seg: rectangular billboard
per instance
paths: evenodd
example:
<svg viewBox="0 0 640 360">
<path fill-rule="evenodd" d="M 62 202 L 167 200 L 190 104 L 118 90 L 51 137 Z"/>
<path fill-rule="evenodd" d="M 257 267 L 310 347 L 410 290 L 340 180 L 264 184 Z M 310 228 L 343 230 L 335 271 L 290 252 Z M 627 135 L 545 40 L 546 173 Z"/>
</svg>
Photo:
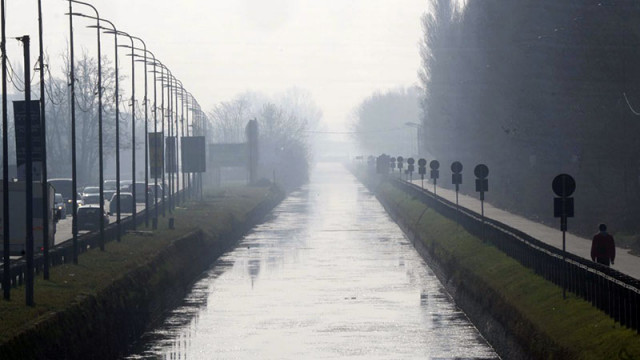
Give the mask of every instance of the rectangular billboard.
<svg viewBox="0 0 640 360">
<path fill-rule="evenodd" d="M 204 136 L 193 136 L 189 137 L 181 137 L 181 149 L 182 171 L 188 173 L 201 173 L 206 171 L 206 157 L 205 140 Z"/>
</svg>

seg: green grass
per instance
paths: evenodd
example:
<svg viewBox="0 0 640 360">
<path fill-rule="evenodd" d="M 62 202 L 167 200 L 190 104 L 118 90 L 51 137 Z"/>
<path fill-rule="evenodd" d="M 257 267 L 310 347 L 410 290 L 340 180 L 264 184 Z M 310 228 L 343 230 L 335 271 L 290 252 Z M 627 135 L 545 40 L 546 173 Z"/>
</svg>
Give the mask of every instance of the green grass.
<svg viewBox="0 0 640 360">
<path fill-rule="evenodd" d="M 95 295 L 128 272 L 150 262 L 158 253 L 171 244 L 173 240 L 200 228 L 214 239 L 231 229 L 233 225 L 243 221 L 247 212 L 254 208 L 270 194 L 268 188 L 250 187 L 235 187 L 222 189 L 207 194 L 204 202 L 193 202 L 174 210 L 175 230 L 168 230 L 169 212 L 165 218 L 160 217 L 157 230 L 153 231 L 142 226 L 138 228 L 143 232 L 126 234 L 119 243 L 114 241 L 107 243 L 104 252 L 94 249 L 79 255 L 79 265 L 67 264 L 50 268 L 50 280 L 44 281 L 41 275 L 37 276 L 34 287 L 35 307 L 25 306 L 25 291 L 24 286 L 12 289 L 10 301 L 0 301 L 0 344 L 59 311 L 63 311 L 88 296 Z"/>
<path fill-rule="evenodd" d="M 494 247 L 473 236 L 455 222 L 440 215 L 432 209 L 427 209 L 419 223 L 415 223 L 425 209 L 425 205 L 388 184 L 384 184 L 378 190 L 378 195 L 390 201 L 407 224 L 416 224 L 414 230 L 433 251 L 439 262 L 449 269 L 454 269 L 449 280 L 474 292 L 482 299 L 482 295 L 492 293 L 511 307 L 501 320 L 508 323 L 509 331 L 515 335 L 526 336 L 533 330 L 538 336 L 527 340 L 531 351 L 552 359 L 554 352 L 557 358 L 568 359 L 640 359 L 640 336 L 634 331 L 623 328 L 607 315 L 593 307 L 587 302 L 570 293 L 565 301 L 562 297 L 562 289 L 534 273 L 531 269 L 526 268 Z M 498 304 L 482 304 L 499 317 L 506 310 Z"/>
</svg>

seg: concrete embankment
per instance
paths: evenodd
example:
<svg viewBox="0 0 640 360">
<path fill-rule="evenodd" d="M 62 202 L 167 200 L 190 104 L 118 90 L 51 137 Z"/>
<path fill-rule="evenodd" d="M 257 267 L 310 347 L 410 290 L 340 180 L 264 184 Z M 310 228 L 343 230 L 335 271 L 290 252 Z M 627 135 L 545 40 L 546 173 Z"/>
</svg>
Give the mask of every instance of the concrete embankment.
<svg viewBox="0 0 640 360">
<path fill-rule="evenodd" d="M 39 288 L 50 286 L 63 288 L 76 278 L 82 276 L 95 276 L 96 285 L 94 290 L 77 290 L 69 304 L 63 310 L 47 311 L 46 299 L 40 299 L 41 314 L 36 318 L 26 322 L 26 326 L 19 329 L 0 344 L 0 359 L 113 359 L 122 356 L 135 340 L 147 329 L 162 320 L 165 313 L 177 304 L 189 290 L 194 280 L 222 254 L 233 245 L 285 197 L 282 192 L 272 190 L 257 194 L 261 197 L 247 202 L 248 195 L 223 197 L 214 201 L 197 204 L 175 213 L 177 227 L 181 225 L 188 228 L 178 237 L 164 241 L 159 238 L 169 236 L 172 231 L 164 230 L 151 234 L 143 232 L 126 236 L 121 243 L 110 243 L 105 253 L 94 249 L 82 255 L 79 265 L 67 265 L 56 268 L 52 275 L 57 281 L 38 283 Z M 105 282 L 101 274 L 108 273 L 113 262 L 121 273 L 108 275 Z M 245 202 L 243 206 L 235 206 L 228 202 Z M 128 256 L 132 259 L 128 261 L 119 259 Z M 114 259 L 113 254 L 121 254 L 118 259 Z"/>
<path fill-rule="evenodd" d="M 361 176 L 362 180 L 381 202 L 393 219 L 400 225 L 459 306 L 504 359 L 627 359 L 640 358 L 640 336 L 634 331 L 624 328 L 589 303 L 571 294 L 563 301 L 562 290 L 500 251 L 495 247 L 468 232 L 453 219 L 449 219 L 416 198 L 405 193 L 391 183 Z"/>
</svg>

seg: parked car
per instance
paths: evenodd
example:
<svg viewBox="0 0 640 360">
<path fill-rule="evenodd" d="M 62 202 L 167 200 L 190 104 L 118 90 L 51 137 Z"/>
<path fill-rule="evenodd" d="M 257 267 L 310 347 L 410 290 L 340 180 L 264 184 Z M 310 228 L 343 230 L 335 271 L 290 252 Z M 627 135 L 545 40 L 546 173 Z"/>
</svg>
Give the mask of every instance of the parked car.
<svg viewBox="0 0 640 360">
<path fill-rule="evenodd" d="M 55 193 L 54 198 L 54 210 L 59 212 L 59 218 L 61 219 L 65 219 L 66 217 L 66 205 L 63 196 L 59 193 Z"/>
<path fill-rule="evenodd" d="M 101 214 L 100 207 L 96 205 L 83 205 L 78 208 L 77 213 L 77 224 L 78 230 L 95 230 L 99 229 L 100 225 L 100 215 L 104 218 L 105 225 L 109 224 L 109 218 L 108 213 L 104 212 Z"/>
<path fill-rule="evenodd" d="M 135 191 L 136 203 L 145 203 L 145 191 L 149 192 L 149 200 L 151 201 L 153 198 L 153 194 L 150 187 L 145 187 L 145 182 L 135 182 Z M 134 185 L 130 183 L 121 187 L 121 191 L 124 191 L 129 193 L 133 193 L 133 189 Z"/>
<path fill-rule="evenodd" d="M 126 192 L 121 192 L 119 199 L 117 194 L 114 194 L 110 202 L 109 206 L 109 210 L 111 214 L 117 214 L 117 206 L 120 199 L 122 200 L 120 207 L 120 213 L 133 213 L 135 207 L 135 203 L 133 200 L 133 194 Z"/>
</svg>

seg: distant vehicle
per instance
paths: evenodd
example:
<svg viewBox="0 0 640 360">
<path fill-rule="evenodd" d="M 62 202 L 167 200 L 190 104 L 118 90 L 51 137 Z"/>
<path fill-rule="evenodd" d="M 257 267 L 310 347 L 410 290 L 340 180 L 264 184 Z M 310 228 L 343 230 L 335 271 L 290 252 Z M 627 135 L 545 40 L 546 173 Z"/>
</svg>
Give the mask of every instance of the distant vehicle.
<svg viewBox="0 0 640 360">
<path fill-rule="evenodd" d="M 156 183 L 149 183 L 149 187 L 151 195 L 151 199 L 153 199 L 153 195 L 154 196 L 159 199 L 163 198 L 162 197 L 162 186 L 160 183 L 156 185 L 154 184 Z"/>
<path fill-rule="evenodd" d="M 72 187 L 72 178 L 55 178 L 53 179 L 49 179 L 47 182 L 54 187 L 56 193 L 61 194 L 66 205 L 66 212 L 68 213 L 72 211 L 71 206 L 73 190 Z"/>
<path fill-rule="evenodd" d="M 9 182 L 9 205 L 11 210 L 9 219 L 10 221 L 10 229 L 9 249 L 10 255 L 22 255 L 26 253 L 26 203 L 25 199 L 26 195 L 26 182 L 21 181 L 19 182 Z M 42 246 L 43 242 L 42 193 L 42 187 L 40 182 L 33 182 L 33 223 L 34 245 L 34 252 L 38 253 Z M 56 229 L 55 225 L 58 219 L 57 212 L 53 207 L 55 196 L 54 198 L 55 191 L 51 184 L 48 188 L 47 200 L 48 204 L 47 219 L 49 231 L 48 242 L 50 247 L 53 247 Z M 0 206 L 0 234 L 3 234 L 3 221 L 2 223 L 3 211 L 2 206 Z M 0 185 L 0 202 L 2 201 L 4 194 Z M 0 254 L 4 250 L 0 247 Z"/>
<path fill-rule="evenodd" d="M 78 208 L 77 213 L 77 224 L 78 230 L 96 230 L 100 228 L 100 207 L 96 205 L 83 205 Z M 102 212 L 102 216 L 104 219 L 104 223 L 106 226 L 109 222 L 109 217 L 106 212 Z"/>
<path fill-rule="evenodd" d="M 81 194 L 82 196 L 83 197 L 87 195 L 99 195 L 100 189 L 98 186 L 88 186 L 84 188 Z"/>
<path fill-rule="evenodd" d="M 125 192 L 120 192 L 120 198 L 122 201 L 120 208 L 120 213 L 133 213 L 135 208 L 135 204 L 133 200 L 133 194 Z M 119 199 L 117 194 L 114 194 L 110 202 L 109 206 L 109 210 L 111 214 L 117 214 L 117 206 Z"/>
<path fill-rule="evenodd" d="M 83 192 L 82 199 L 82 204 L 85 205 L 100 204 L 100 197 L 99 193 L 97 194 L 84 194 Z"/>
<path fill-rule="evenodd" d="M 137 203 L 145 203 L 145 189 L 149 194 L 149 200 L 153 199 L 153 195 L 150 187 L 146 187 L 144 182 L 135 182 L 135 193 Z M 133 189 L 134 185 L 130 183 L 121 187 L 121 191 L 124 191 L 129 193 L 133 193 Z"/>
<path fill-rule="evenodd" d="M 103 184 L 104 190 L 104 191 L 111 190 L 115 191 L 117 188 L 117 181 L 115 180 L 104 180 Z"/>
<path fill-rule="evenodd" d="M 64 200 L 61 194 L 59 193 L 55 193 L 54 198 L 54 209 L 58 211 L 59 211 L 59 218 L 62 219 L 66 219 L 66 205 Z"/>
</svg>

